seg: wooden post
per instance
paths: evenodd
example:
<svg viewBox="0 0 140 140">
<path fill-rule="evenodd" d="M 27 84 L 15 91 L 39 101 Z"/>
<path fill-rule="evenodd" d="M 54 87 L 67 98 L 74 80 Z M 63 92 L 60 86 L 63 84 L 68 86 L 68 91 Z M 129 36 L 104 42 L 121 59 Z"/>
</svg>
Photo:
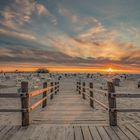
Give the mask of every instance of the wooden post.
<svg viewBox="0 0 140 140">
<path fill-rule="evenodd" d="M 21 82 L 21 93 L 22 91 L 21 98 L 21 108 L 23 109 L 22 114 L 22 126 L 28 126 L 30 123 L 30 118 L 28 109 L 29 107 L 29 101 L 28 86 L 28 82 Z"/>
<path fill-rule="evenodd" d="M 79 94 L 81 94 L 81 83 L 79 81 Z"/>
<path fill-rule="evenodd" d="M 55 96 L 57 93 L 57 82 L 55 82 Z"/>
<path fill-rule="evenodd" d="M 117 124 L 117 111 L 115 110 L 116 108 L 116 97 L 111 95 L 113 94 L 111 93 L 115 93 L 115 87 L 112 82 L 108 82 L 108 95 L 109 109 L 109 122 L 111 126 L 116 126 Z"/>
<path fill-rule="evenodd" d="M 77 88 L 76 90 L 78 93 L 79 89 L 78 91 L 79 87 L 79 82 L 77 82 Z"/>
<path fill-rule="evenodd" d="M 42 108 L 46 107 L 47 103 L 47 99 L 45 100 L 44 100 L 42 104 Z M 47 82 L 44 82 L 43 84 L 43 88 L 47 88 Z M 47 91 L 43 92 L 43 98 L 47 96 L 47 92 L 45 92 Z"/>
<path fill-rule="evenodd" d="M 84 92 L 85 94 L 85 82 L 83 82 L 83 94 L 82 92 L 83 99 L 86 99 L 85 96 Z"/>
<path fill-rule="evenodd" d="M 53 87 L 51 90 L 52 95 L 51 93 L 50 98 L 52 101 L 53 97 Z M 53 82 L 51 82 L 51 86 L 53 86 Z"/>
<path fill-rule="evenodd" d="M 59 92 L 59 87 L 60 89 L 59 83 L 58 81 L 57 86 L 58 84 L 57 88 L 57 92 Z"/>
<path fill-rule="evenodd" d="M 93 92 L 93 83 L 91 82 L 89 83 L 90 91 L 90 97 L 93 98 L 94 97 Z M 94 102 L 91 98 L 90 100 L 90 105 L 93 109 L 94 107 Z"/>
</svg>

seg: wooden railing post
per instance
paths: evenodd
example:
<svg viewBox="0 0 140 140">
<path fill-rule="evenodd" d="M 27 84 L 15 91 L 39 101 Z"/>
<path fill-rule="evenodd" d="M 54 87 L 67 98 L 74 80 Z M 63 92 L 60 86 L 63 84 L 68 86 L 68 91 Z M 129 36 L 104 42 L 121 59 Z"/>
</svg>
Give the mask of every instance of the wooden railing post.
<svg viewBox="0 0 140 140">
<path fill-rule="evenodd" d="M 60 88 L 59 84 L 59 80 L 57 84 L 58 84 L 58 88 L 57 86 L 58 89 L 57 92 L 59 92 L 59 88 Z"/>
<path fill-rule="evenodd" d="M 57 93 L 57 82 L 55 82 L 55 96 Z"/>
<path fill-rule="evenodd" d="M 86 99 L 85 96 L 84 92 L 85 94 L 85 82 L 83 82 L 83 91 L 82 95 L 83 99 Z"/>
<path fill-rule="evenodd" d="M 77 82 L 77 86 L 76 90 L 78 93 L 79 89 L 79 82 Z"/>
<path fill-rule="evenodd" d="M 94 98 L 93 91 L 93 83 L 91 82 L 89 83 L 90 91 L 90 97 L 93 98 Z M 90 100 L 90 105 L 93 109 L 94 107 L 94 102 L 91 98 Z"/>
<path fill-rule="evenodd" d="M 116 126 L 117 124 L 117 111 L 115 110 L 116 108 L 116 97 L 111 95 L 114 93 L 115 93 L 115 87 L 113 83 L 114 82 L 108 82 L 108 95 L 109 109 L 109 122 L 111 126 Z"/>
<path fill-rule="evenodd" d="M 51 101 L 53 98 L 53 88 L 51 88 L 51 93 L 52 93 L 50 96 Z M 53 86 L 53 82 L 51 82 L 51 87 Z"/>
<path fill-rule="evenodd" d="M 43 101 L 42 104 L 42 108 L 46 107 L 47 103 L 47 99 Z M 47 88 L 47 82 L 44 82 L 43 84 L 43 88 Z M 43 92 L 43 98 L 47 96 L 47 92 L 45 92 L 47 91 Z"/>
<path fill-rule="evenodd" d="M 79 82 L 79 94 L 81 94 L 81 82 Z"/>
<path fill-rule="evenodd" d="M 28 82 L 21 82 L 21 93 L 22 91 L 21 98 L 21 107 L 23 111 L 22 112 L 22 126 L 28 126 L 30 123 L 30 118 L 28 109 L 29 107 L 29 101 L 28 86 Z"/>
</svg>

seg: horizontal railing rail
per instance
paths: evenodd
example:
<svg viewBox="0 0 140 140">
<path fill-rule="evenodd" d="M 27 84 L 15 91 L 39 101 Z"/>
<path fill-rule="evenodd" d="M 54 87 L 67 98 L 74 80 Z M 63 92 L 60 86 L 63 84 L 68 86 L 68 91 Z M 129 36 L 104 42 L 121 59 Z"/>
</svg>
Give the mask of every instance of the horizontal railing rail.
<svg viewBox="0 0 140 140">
<path fill-rule="evenodd" d="M 81 81 L 78 81 L 77 84 L 77 90 L 79 94 L 82 94 L 82 98 L 85 99 L 86 99 L 87 96 L 90 101 L 90 106 L 93 108 L 95 108 L 94 102 L 95 102 L 105 109 L 108 110 L 109 114 L 109 122 L 111 126 L 116 126 L 117 124 L 117 112 L 140 112 L 140 111 L 139 107 L 138 109 L 134 108 L 124 109 L 117 108 L 116 102 L 116 98 L 140 98 L 140 94 L 138 93 L 133 94 L 124 92 L 123 93 L 115 92 L 115 87 L 113 83 L 114 82 L 107 82 L 108 89 L 106 90 L 96 88 L 93 86 L 93 82 L 89 82 L 89 86 L 86 86 L 85 82 Z M 98 100 L 94 97 L 95 95 L 93 94 L 98 93 L 101 95 L 108 97 L 108 106 Z M 90 91 L 90 94 L 87 94 L 86 91 L 86 89 L 89 93 Z"/>
<path fill-rule="evenodd" d="M 43 89 L 39 89 L 34 91 L 29 92 L 28 89 L 29 89 L 28 86 L 28 82 L 21 82 L 21 87 L 19 91 L 19 93 L 0 93 L 0 98 L 21 98 L 21 109 L 0 109 L 0 112 L 21 112 L 22 114 L 22 126 L 28 126 L 30 123 L 30 117 L 29 113 L 33 110 L 38 106 L 41 104 L 42 104 L 42 108 L 46 107 L 47 103 L 47 99 L 50 97 L 51 101 L 52 100 L 54 96 L 53 95 L 58 93 L 59 91 L 59 82 L 51 82 L 50 85 L 52 86 L 48 86 L 48 83 L 46 82 L 43 83 Z M 30 98 L 41 94 L 43 94 L 42 99 L 41 99 L 32 105 L 30 106 L 29 100 Z M 48 92 L 50 93 L 47 93 Z"/>
<path fill-rule="evenodd" d="M 20 94 L 16 93 L 0 93 L 0 98 L 20 98 L 22 96 Z"/>
</svg>

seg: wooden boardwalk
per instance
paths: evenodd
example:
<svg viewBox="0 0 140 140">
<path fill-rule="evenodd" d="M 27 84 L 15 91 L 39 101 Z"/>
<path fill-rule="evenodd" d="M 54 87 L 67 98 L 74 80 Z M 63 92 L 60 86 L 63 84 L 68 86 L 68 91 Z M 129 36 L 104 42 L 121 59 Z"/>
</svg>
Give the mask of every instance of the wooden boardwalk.
<svg viewBox="0 0 140 140">
<path fill-rule="evenodd" d="M 113 127 L 109 126 L 105 111 L 103 111 L 94 109 L 90 107 L 88 102 L 87 101 L 82 99 L 80 95 L 76 92 L 76 82 L 71 79 L 65 79 L 61 81 L 60 82 L 60 91 L 58 95 L 55 95 L 53 100 L 52 101 L 48 101 L 47 107 L 43 109 L 42 110 L 42 111 L 34 116 L 32 117 L 33 121 L 31 125 L 27 127 L 15 126 L 8 125 L 4 126 L 0 126 L 0 140 L 56 140 L 139 140 L 140 138 L 140 124 L 132 124 L 128 123 Z"/>
<path fill-rule="evenodd" d="M 96 123 L 107 124 L 106 118 L 105 117 L 105 113 L 98 110 L 95 110 L 89 106 L 89 103 L 85 100 L 82 99 L 80 95 L 76 92 L 76 81 L 74 81 L 70 79 L 68 81 L 67 79 L 60 82 L 60 91 L 58 95 L 55 95 L 54 99 L 52 101 L 48 102 L 48 106 L 40 113 L 35 115 L 38 115 L 34 117 L 34 121 L 32 122 L 39 123 L 60 124 L 89 124 Z"/>
</svg>

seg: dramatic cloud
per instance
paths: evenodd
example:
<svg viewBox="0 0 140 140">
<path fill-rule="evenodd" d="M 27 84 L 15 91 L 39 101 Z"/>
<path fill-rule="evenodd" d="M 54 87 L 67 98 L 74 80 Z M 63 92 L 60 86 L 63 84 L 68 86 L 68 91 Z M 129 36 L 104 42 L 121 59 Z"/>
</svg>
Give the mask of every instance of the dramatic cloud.
<svg viewBox="0 0 140 140">
<path fill-rule="evenodd" d="M 11 4 L 9 5 L 11 6 L 7 6 L 3 9 L 5 10 L 0 10 L 0 15 L 2 16 L 2 20 L 0 22 L 3 26 L 7 26 L 7 27 L 12 29 L 16 29 L 20 26 L 24 25 L 24 23 L 30 22 L 32 19 L 33 14 L 38 14 L 40 16 L 45 16 L 49 17 L 52 23 L 54 24 L 58 23 L 57 22 L 55 18 L 43 4 L 40 4 L 38 3 L 34 0 L 22 0 L 24 1 L 18 0 L 13 0 Z"/>
<path fill-rule="evenodd" d="M 129 0 L 127 1 L 123 1 L 119 0 L 115 2 L 103 1 L 101 2 L 93 0 L 94 1 L 86 0 L 88 1 L 75 0 L 67 1 L 69 0 L 61 1 L 55 0 L 51 1 L 41 0 L 40 1 L 34 0 L 1 0 L 0 5 L 0 63 L 7 62 L 7 64 L 13 62 L 27 62 L 45 64 L 57 64 L 61 65 L 65 64 L 83 66 L 98 66 L 110 64 L 117 66 L 122 65 L 129 68 L 135 67 L 139 68 L 140 64 L 140 24 L 139 26 L 140 18 L 139 12 L 140 6 L 140 2 L 137 0 L 137 4 L 133 3 Z"/>
<path fill-rule="evenodd" d="M 1 34 L 13 37 L 18 38 L 20 38 L 30 40 L 36 40 L 36 37 L 30 34 L 25 33 L 21 32 L 12 31 L 6 30 L 0 28 L 0 34 Z"/>
</svg>

